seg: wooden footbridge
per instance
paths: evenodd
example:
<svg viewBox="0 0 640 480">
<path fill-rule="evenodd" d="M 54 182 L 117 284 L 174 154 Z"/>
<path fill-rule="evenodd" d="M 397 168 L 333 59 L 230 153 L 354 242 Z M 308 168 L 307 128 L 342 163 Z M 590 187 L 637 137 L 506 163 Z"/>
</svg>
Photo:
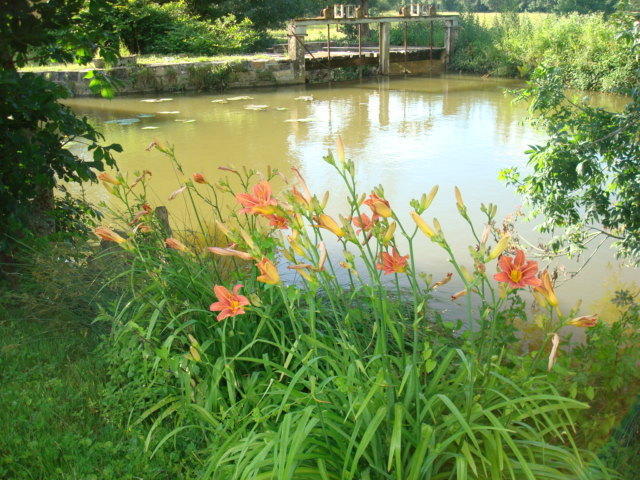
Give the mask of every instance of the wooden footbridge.
<svg viewBox="0 0 640 480">
<path fill-rule="evenodd" d="M 371 17 L 359 7 L 339 4 L 324 9 L 320 17 L 294 19 L 288 25 L 288 54 L 298 71 L 304 71 L 356 66 L 377 66 L 378 75 L 413 73 L 428 73 L 445 68 L 453 48 L 459 23 L 459 16 L 437 14 L 435 5 L 421 4 L 413 4 L 401 8 L 398 16 L 387 16 Z M 357 28 L 358 45 L 337 47 L 331 40 L 331 25 L 352 25 Z M 418 23 L 424 26 L 429 42 L 428 46 L 412 46 L 408 44 L 408 27 L 409 23 Z M 316 41 L 315 50 L 306 44 L 307 28 L 313 26 L 326 26 L 327 30 L 326 44 L 319 49 Z M 391 24 L 403 24 L 403 46 L 391 46 Z M 378 44 L 373 46 L 363 44 L 363 30 L 372 26 L 378 28 Z M 444 42 L 439 45 L 434 44 L 434 27 L 436 23 L 442 24 L 444 31 Z"/>
</svg>

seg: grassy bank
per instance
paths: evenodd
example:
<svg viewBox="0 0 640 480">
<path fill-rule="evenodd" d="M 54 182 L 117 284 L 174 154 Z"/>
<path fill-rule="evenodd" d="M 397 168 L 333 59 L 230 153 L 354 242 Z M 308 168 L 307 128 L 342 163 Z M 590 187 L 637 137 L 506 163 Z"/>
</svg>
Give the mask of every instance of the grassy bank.
<svg viewBox="0 0 640 480">
<path fill-rule="evenodd" d="M 463 72 L 494 76 L 527 78 L 536 67 L 543 65 L 561 69 L 564 82 L 567 86 L 582 90 L 615 91 L 629 87 L 633 82 L 638 64 L 627 45 L 617 37 L 621 32 L 620 27 L 597 14 L 560 16 L 547 14 L 494 14 L 490 15 L 464 15 L 450 68 Z"/>
<path fill-rule="evenodd" d="M 100 416 L 100 397 L 103 380 L 106 374 L 101 359 L 92 352 L 97 339 L 85 328 L 76 328 L 68 323 L 49 318 L 39 320 L 29 319 L 12 309 L 3 311 L 0 323 L 0 354 L 2 358 L 2 376 L 0 394 L 0 477 L 8 479 L 120 479 L 151 475 L 155 478 L 167 478 L 147 465 L 141 453 L 142 440 L 134 438 L 121 429 L 111 425 Z"/>
<path fill-rule="evenodd" d="M 15 480 L 112 480 L 146 479 L 171 480 L 182 478 L 179 463 L 161 455 L 150 461 L 144 450 L 144 435 L 110 420 L 103 407 L 105 383 L 109 377 L 104 356 L 96 350 L 105 329 L 91 323 L 98 310 L 94 279 L 96 264 L 91 269 L 86 261 L 87 250 L 73 247 L 78 255 L 75 260 L 61 256 L 69 249 L 45 245 L 39 254 L 20 255 L 25 262 L 9 275 L 10 281 L 0 280 L 0 478 Z"/>
</svg>

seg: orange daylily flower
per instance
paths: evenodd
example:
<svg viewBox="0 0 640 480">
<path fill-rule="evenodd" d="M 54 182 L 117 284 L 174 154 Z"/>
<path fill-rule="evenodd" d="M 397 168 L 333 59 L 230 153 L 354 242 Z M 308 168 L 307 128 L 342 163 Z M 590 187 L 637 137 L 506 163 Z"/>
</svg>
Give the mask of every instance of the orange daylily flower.
<svg viewBox="0 0 640 480">
<path fill-rule="evenodd" d="M 141 210 L 135 213 L 130 225 L 133 225 L 139 222 L 142 216 L 152 213 L 153 209 L 148 203 L 145 203 L 141 205 Z"/>
<path fill-rule="evenodd" d="M 108 173 L 106 172 L 102 172 L 96 177 L 101 181 L 115 185 L 121 185 L 121 182 Z"/>
<path fill-rule="evenodd" d="M 240 210 L 240 213 L 257 214 L 266 215 L 273 214 L 277 205 L 276 199 L 272 197 L 272 190 L 270 185 L 265 179 L 254 186 L 252 190 L 253 194 L 245 193 L 236 195 L 236 199 L 244 208 Z"/>
<path fill-rule="evenodd" d="M 120 244 L 126 242 L 126 239 L 122 237 L 111 229 L 104 227 L 99 227 L 94 229 L 94 234 L 103 240 L 108 241 L 114 242 Z"/>
<path fill-rule="evenodd" d="M 221 321 L 229 317 L 240 315 L 245 313 L 244 307 L 251 304 L 247 297 L 238 294 L 239 290 L 243 285 L 237 283 L 231 292 L 225 287 L 218 285 L 214 286 L 213 290 L 218 300 L 217 302 L 213 303 L 209 306 L 210 311 L 217 311 L 221 312 L 216 316 L 217 321 Z"/>
<path fill-rule="evenodd" d="M 134 229 L 135 232 L 138 233 L 149 233 L 154 230 L 149 226 L 141 223 L 142 224 L 138 224 Z"/>
<path fill-rule="evenodd" d="M 239 258 L 243 260 L 252 260 L 253 258 L 249 253 L 236 250 L 231 248 L 213 247 L 207 247 L 207 250 L 214 254 L 222 256 L 231 256 Z"/>
<path fill-rule="evenodd" d="M 322 214 L 315 217 L 314 216 L 314 220 L 318 223 L 317 227 L 324 228 L 330 231 L 339 237 L 343 237 L 345 234 L 344 230 L 340 227 L 334 219 L 328 215 Z"/>
<path fill-rule="evenodd" d="M 433 284 L 429 287 L 433 289 L 446 284 L 452 279 L 453 273 L 449 272 L 440 280 L 433 283 Z"/>
<path fill-rule="evenodd" d="M 346 160 L 345 149 L 344 143 L 341 136 L 339 134 L 336 140 L 336 154 L 338 161 L 342 164 L 344 164 Z"/>
<path fill-rule="evenodd" d="M 506 249 L 510 243 L 511 237 L 509 234 L 504 234 L 497 243 L 491 250 L 489 254 L 489 261 L 499 257 Z"/>
<path fill-rule="evenodd" d="M 317 270 L 320 271 L 324 269 L 324 265 L 328 257 L 328 255 L 327 250 L 325 245 L 323 241 L 319 242 L 317 246 L 319 253 L 319 258 L 318 263 Z"/>
<path fill-rule="evenodd" d="M 280 277 L 277 269 L 275 265 L 268 259 L 263 257 L 256 265 L 262 275 L 257 276 L 257 280 L 266 284 L 271 284 L 271 285 L 280 283 Z"/>
<path fill-rule="evenodd" d="M 567 322 L 568 325 L 579 327 L 592 327 L 596 325 L 598 320 L 598 314 L 589 315 L 577 317 Z"/>
<path fill-rule="evenodd" d="M 391 222 L 384 233 L 381 239 L 381 241 L 383 245 L 387 245 L 392 240 L 397 226 L 396 222 Z"/>
<path fill-rule="evenodd" d="M 423 211 L 429 208 L 429 207 L 433 201 L 439 189 L 439 185 L 435 185 L 428 194 L 423 194 L 420 201 L 420 206 L 423 210 Z"/>
<path fill-rule="evenodd" d="M 170 201 L 174 199 L 186 190 L 187 186 L 185 185 L 176 190 L 169 195 L 168 200 Z"/>
<path fill-rule="evenodd" d="M 437 234 L 416 211 L 412 211 L 410 214 L 416 225 L 428 238 L 433 239 L 437 237 Z"/>
<path fill-rule="evenodd" d="M 367 232 L 371 230 L 374 226 L 376 218 L 375 214 L 370 218 L 367 214 L 363 213 L 356 217 L 352 217 L 352 221 L 355 227 L 357 228 L 356 233 L 360 233 L 362 231 Z"/>
<path fill-rule="evenodd" d="M 451 300 L 454 301 L 463 296 L 467 295 L 468 293 L 469 292 L 465 289 L 456 293 L 451 296 Z"/>
<path fill-rule="evenodd" d="M 279 229 L 285 229 L 289 228 L 288 226 L 288 222 L 286 218 L 275 214 L 271 214 L 269 215 L 265 215 L 265 216 L 269 221 L 270 225 Z"/>
<path fill-rule="evenodd" d="M 295 265 L 291 265 L 287 267 L 288 269 L 293 270 L 299 273 L 306 281 L 311 282 L 313 281 L 313 277 L 311 275 L 307 270 L 312 270 L 316 269 L 312 266 L 314 265 L 306 264 L 299 264 Z"/>
<path fill-rule="evenodd" d="M 368 198 L 362 203 L 370 207 L 374 214 L 383 217 L 387 218 L 392 216 L 392 211 L 389 203 L 386 199 L 379 197 L 376 193 L 371 193 Z"/>
<path fill-rule="evenodd" d="M 206 184 L 208 183 L 203 174 L 201 173 L 194 173 L 192 176 L 193 181 L 200 184 Z"/>
<path fill-rule="evenodd" d="M 461 212 L 466 209 L 460 189 L 456 186 L 454 186 L 454 191 L 456 202 L 457 207 L 460 212 L 461 210 Z"/>
<path fill-rule="evenodd" d="M 148 176 L 152 176 L 152 172 L 148 170 L 143 170 L 140 176 L 137 177 L 131 185 L 130 187 L 131 189 L 134 187 L 148 175 Z"/>
<path fill-rule="evenodd" d="M 292 171 L 294 172 L 298 179 L 300 187 L 302 191 L 298 190 L 295 186 L 292 188 L 292 192 L 295 198 L 303 205 L 308 207 L 311 203 L 312 199 L 312 194 L 298 168 L 292 166 Z"/>
<path fill-rule="evenodd" d="M 556 362 L 558 355 L 558 351 L 560 343 L 560 336 L 555 332 L 552 337 L 550 354 L 548 360 L 548 371 L 551 371 Z"/>
<path fill-rule="evenodd" d="M 376 263 L 376 268 L 382 271 L 386 274 L 398 273 L 402 273 L 406 272 L 409 255 L 401 256 L 398 252 L 396 248 L 393 248 L 392 253 L 382 252 L 380 255 L 380 263 Z"/>
<path fill-rule="evenodd" d="M 180 251 L 187 252 L 188 250 L 186 246 L 181 242 L 178 240 L 174 238 L 170 237 L 170 238 L 165 239 L 165 243 L 166 247 Z"/>
<path fill-rule="evenodd" d="M 540 294 L 543 298 L 549 305 L 554 307 L 558 305 L 558 299 L 555 293 L 552 281 L 548 272 L 549 271 L 545 269 L 539 276 L 541 283 L 541 285 L 537 287 L 534 287 L 534 294 Z"/>
<path fill-rule="evenodd" d="M 298 241 L 298 233 L 296 230 L 292 230 L 292 234 L 289 236 L 287 238 L 292 249 L 295 254 L 302 256 L 306 253 Z"/>
<path fill-rule="evenodd" d="M 527 286 L 538 287 L 542 285 L 542 282 L 536 275 L 538 271 L 538 265 L 536 261 L 526 260 L 524 252 L 517 249 L 515 257 L 502 256 L 498 262 L 498 265 L 501 271 L 493 276 L 494 279 L 499 282 L 504 282 L 515 288 L 522 288 Z"/>
</svg>

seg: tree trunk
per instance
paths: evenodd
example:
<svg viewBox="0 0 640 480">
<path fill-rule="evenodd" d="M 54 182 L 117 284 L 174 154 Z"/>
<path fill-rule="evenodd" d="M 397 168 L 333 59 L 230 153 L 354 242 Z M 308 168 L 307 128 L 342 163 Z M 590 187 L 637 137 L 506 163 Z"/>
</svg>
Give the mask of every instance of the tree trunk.
<svg viewBox="0 0 640 480">
<path fill-rule="evenodd" d="M 363 23 L 361 29 L 362 27 L 362 34 L 364 39 L 368 39 L 370 32 L 370 27 L 368 23 Z M 363 11 L 365 16 L 368 16 L 368 12 L 369 0 L 360 0 L 360 7 L 361 7 Z"/>
</svg>

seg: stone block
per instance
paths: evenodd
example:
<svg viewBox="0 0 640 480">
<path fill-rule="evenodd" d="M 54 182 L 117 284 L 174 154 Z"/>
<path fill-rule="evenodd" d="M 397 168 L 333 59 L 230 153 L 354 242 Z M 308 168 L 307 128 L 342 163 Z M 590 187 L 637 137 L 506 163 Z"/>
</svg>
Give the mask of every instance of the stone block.
<svg viewBox="0 0 640 480">
<path fill-rule="evenodd" d="M 295 83 L 296 77 L 292 70 L 282 70 L 273 72 L 275 80 L 278 84 L 289 83 Z"/>
<path fill-rule="evenodd" d="M 257 73 L 254 71 L 246 71 L 244 72 L 238 72 L 237 75 L 237 82 L 244 84 L 249 84 L 257 79 Z"/>
<path fill-rule="evenodd" d="M 263 70 L 267 69 L 267 65 L 268 61 L 266 60 L 254 60 L 250 62 L 251 68 L 254 70 Z"/>
</svg>

